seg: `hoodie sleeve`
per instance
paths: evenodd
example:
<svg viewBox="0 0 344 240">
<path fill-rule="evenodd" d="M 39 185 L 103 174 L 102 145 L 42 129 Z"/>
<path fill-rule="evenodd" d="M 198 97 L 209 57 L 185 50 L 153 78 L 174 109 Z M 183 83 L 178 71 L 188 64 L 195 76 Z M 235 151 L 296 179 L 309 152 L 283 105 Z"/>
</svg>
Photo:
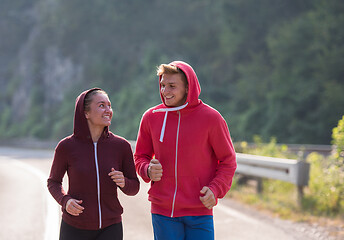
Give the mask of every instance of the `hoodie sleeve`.
<svg viewBox="0 0 344 240">
<path fill-rule="evenodd" d="M 148 117 L 148 112 L 146 112 L 142 117 L 139 130 L 136 144 L 136 148 L 134 156 L 135 165 L 137 173 L 138 173 L 145 182 L 150 182 L 150 178 L 148 176 L 148 167 L 154 153 L 153 150 L 153 146 L 150 132 L 147 119 Z"/>
<path fill-rule="evenodd" d="M 130 144 L 126 141 L 125 152 L 123 162 L 122 164 L 123 168 L 123 173 L 125 177 L 125 186 L 120 190 L 124 193 L 128 195 L 133 196 L 137 194 L 139 190 L 140 184 L 136 173 L 133 159 L 133 155 Z"/>
<path fill-rule="evenodd" d="M 67 170 L 68 163 L 67 160 L 68 159 L 62 146 L 63 144 L 61 141 L 56 148 L 52 165 L 49 178 L 48 177 L 47 183 L 48 189 L 51 194 L 56 201 L 61 205 L 63 209 L 65 209 L 67 201 L 72 198 L 70 197 L 72 196 L 67 195 L 64 190 L 62 184 L 62 180 Z"/>
<path fill-rule="evenodd" d="M 212 124 L 212 128 L 210 132 L 210 143 L 212 147 L 216 157 L 218 161 L 218 165 L 217 167 L 215 176 L 208 186 L 214 194 L 216 198 L 223 198 L 230 188 L 232 184 L 232 180 L 237 167 L 235 151 L 231 140 L 229 131 L 227 125 L 225 121 L 219 113 L 219 117 L 217 120 L 218 124 Z"/>
</svg>

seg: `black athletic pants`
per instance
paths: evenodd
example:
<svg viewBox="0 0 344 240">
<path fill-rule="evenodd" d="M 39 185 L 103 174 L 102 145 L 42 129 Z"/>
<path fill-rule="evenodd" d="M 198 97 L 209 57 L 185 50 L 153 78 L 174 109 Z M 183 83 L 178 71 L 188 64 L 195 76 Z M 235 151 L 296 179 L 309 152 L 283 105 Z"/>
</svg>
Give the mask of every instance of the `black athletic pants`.
<svg viewBox="0 0 344 240">
<path fill-rule="evenodd" d="M 103 229 L 95 230 L 86 230 L 80 229 L 73 227 L 66 223 L 62 220 L 61 224 L 60 233 L 60 240 L 123 240 L 123 233 L 122 222 L 115 224 L 109 226 Z"/>
</svg>

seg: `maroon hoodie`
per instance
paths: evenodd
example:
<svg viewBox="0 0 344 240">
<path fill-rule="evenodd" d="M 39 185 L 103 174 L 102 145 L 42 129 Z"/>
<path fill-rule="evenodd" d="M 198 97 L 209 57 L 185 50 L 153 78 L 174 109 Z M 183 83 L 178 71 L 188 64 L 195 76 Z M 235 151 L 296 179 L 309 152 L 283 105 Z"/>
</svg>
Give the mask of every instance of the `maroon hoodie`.
<svg viewBox="0 0 344 240">
<path fill-rule="evenodd" d="M 108 175 L 112 168 L 123 173 L 125 177 L 125 188 L 120 188 L 123 193 L 130 195 L 135 195 L 139 190 L 139 181 L 136 174 L 131 147 L 128 141 L 121 137 L 114 135 L 106 126 L 102 135 L 99 139 L 97 143 L 93 143 L 85 116 L 84 111 L 84 97 L 89 90 L 84 92 L 76 99 L 74 123 L 74 134 L 60 141 L 55 150 L 55 153 L 48 182 L 48 189 L 57 202 L 62 206 L 62 219 L 67 223 L 77 228 L 83 229 L 94 230 L 106 227 L 115 223 L 121 222 L 121 216 L 123 209 L 117 197 L 117 186 Z M 73 216 L 66 212 L 66 202 L 72 198 L 83 201 L 81 205 L 85 208 L 79 216 Z M 62 186 L 62 180 L 66 172 L 68 176 L 68 191 L 66 194 Z"/>
</svg>

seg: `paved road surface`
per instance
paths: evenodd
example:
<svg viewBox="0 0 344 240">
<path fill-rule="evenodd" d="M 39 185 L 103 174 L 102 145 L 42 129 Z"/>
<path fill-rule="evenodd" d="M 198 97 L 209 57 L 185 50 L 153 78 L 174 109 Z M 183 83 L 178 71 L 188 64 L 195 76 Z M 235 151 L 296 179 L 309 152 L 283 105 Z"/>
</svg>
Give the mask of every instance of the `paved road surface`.
<svg viewBox="0 0 344 240">
<path fill-rule="evenodd" d="M 60 219 L 60 208 L 48 192 L 46 186 L 46 181 L 50 168 L 53 155 L 52 150 L 34 150 L 0 147 L 0 239 L 13 240 L 53 240 L 58 239 L 58 235 Z M 304 225 L 296 225 L 289 222 L 267 217 L 248 209 L 240 207 L 233 201 L 226 199 L 220 202 L 215 209 L 215 222 L 216 240 L 223 240 L 236 239 L 243 240 L 287 240 L 300 239 L 304 240 L 313 239 L 330 239 Z M 149 210 L 150 206 L 147 200 L 148 183 L 141 183 L 141 188 L 138 195 L 131 197 L 120 194 L 120 199 L 125 211 L 123 216 L 124 240 L 152 240 L 153 237 Z"/>
</svg>

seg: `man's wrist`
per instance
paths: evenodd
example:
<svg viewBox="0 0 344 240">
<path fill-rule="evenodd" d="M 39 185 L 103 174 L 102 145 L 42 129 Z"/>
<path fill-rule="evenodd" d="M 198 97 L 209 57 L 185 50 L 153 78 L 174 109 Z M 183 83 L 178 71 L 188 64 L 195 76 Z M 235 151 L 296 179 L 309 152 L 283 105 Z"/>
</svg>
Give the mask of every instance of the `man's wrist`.
<svg viewBox="0 0 344 240">
<path fill-rule="evenodd" d="M 149 163 L 147 170 L 147 175 L 149 179 L 151 179 L 150 176 L 150 167 L 151 167 Z"/>
</svg>

